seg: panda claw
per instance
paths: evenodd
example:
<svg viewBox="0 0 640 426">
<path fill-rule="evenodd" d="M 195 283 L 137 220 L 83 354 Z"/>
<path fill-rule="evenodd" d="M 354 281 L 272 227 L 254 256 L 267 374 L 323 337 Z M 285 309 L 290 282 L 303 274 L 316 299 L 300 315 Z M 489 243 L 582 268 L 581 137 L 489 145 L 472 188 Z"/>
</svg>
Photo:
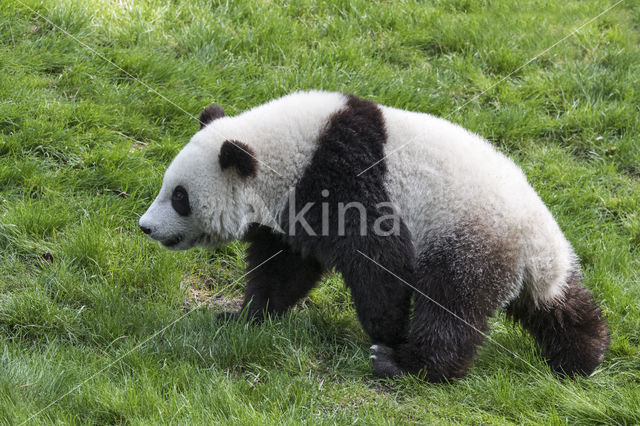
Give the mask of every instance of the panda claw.
<svg viewBox="0 0 640 426">
<path fill-rule="evenodd" d="M 389 357 L 392 356 L 393 352 L 394 352 L 393 349 L 385 345 L 379 344 L 374 344 L 376 345 L 372 345 L 370 349 L 373 350 L 376 355 L 380 355 Z"/>
<path fill-rule="evenodd" d="M 379 376 L 388 378 L 397 377 L 403 375 L 404 373 L 403 369 L 399 366 L 397 362 L 394 358 L 394 353 L 393 349 L 384 345 L 374 345 L 370 348 L 375 351 L 370 357 L 374 370 Z"/>
</svg>

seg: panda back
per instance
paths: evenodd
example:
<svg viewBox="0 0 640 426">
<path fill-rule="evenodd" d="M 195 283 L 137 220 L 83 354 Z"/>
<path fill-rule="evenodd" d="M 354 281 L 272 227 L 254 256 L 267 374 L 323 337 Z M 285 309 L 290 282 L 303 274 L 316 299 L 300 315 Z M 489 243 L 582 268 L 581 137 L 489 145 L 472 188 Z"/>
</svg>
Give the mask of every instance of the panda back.
<svg viewBox="0 0 640 426">
<path fill-rule="evenodd" d="M 479 230 L 491 238 L 498 237 L 509 250 L 518 254 L 524 279 L 540 301 L 552 299 L 560 294 L 568 276 L 576 267 L 577 261 L 572 249 L 549 210 L 528 182 L 522 170 L 510 159 L 497 150 L 486 140 L 449 121 L 427 114 L 382 107 L 388 138 L 385 149 L 388 172 L 386 187 L 392 201 L 397 204 L 419 250 L 422 241 L 446 236 L 460 231 L 459 227 L 474 226 L 474 233 Z"/>
</svg>

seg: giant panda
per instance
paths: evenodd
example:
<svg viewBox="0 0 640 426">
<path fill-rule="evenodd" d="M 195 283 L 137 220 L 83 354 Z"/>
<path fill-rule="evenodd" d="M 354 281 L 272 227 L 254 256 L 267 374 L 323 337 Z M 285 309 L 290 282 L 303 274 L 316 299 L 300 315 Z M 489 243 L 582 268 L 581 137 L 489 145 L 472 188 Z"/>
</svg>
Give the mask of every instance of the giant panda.
<svg viewBox="0 0 640 426">
<path fill-rule="evenodd" d="M 479 136 L 439 117 L 383 106 L 351 95 L 310 90 L 284 96 L 232 117 L 213 104 L 200 113 L 201 128 L 168 166 L 159 194 L 138 222 L 143 232 L 169 249 L 182 250 L 197 246 L 212 246 L 239 239 L 247 241 L 247 281 L 242 318 L 258 321 L 266 315 L 283 313 L 309 292 L 327 269 L 339 270 L 350 291 L 359 321 L 373 343 L 372 366 L 380 376 L 418 375 L 433 382 L 462 377 L 469 368 L 488 328 L 488 318 L 500 309 L 534 335 L 551 369 L 562 376 L 589 375 L 603 360 L 610 334 L 592 294 L 582 285 L 579 261 L 557 223 L 516 164 Z"/>
</svg>

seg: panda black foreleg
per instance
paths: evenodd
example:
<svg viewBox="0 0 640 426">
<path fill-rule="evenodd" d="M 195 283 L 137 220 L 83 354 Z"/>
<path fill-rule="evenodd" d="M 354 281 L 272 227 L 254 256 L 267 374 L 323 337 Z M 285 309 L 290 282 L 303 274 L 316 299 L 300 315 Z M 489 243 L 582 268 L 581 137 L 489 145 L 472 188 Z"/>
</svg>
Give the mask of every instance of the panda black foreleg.
<svg viewBox="0 0 640 426">
<path fill-rule="evenodd" d="M 293 249 L 268 227 L 260 226 L 255 226 L 245 235 L 245 240 L 250 244 L 247 250 L 247 282 L 243 304 L 240 312 L 232 314 L 221 314 L 222 318 L 236 317 L 246 315 L 248 320 L 261 321 L 265 314 L 283 314 L 297 302 L 306 295 L 317 282 L 323 273 L 323 266 L 312 256 L 304 257 Z"/>
<path fill-rule="evenodd" d="M 351 259 L 350 267 L 341 271 L 346 284 L 350 290 L 358 318 L 364 330 L 370 337 L 373 344 L 383 344 L 390 347 L 394 347 L 406 341 L 409 324 L 411 301 L 411 289 L 403 284 L 394 276 L 372 264 L 369 260 L 358 254 L 356 258 Z"/>
<path fill-rule="evenodd" d="M 405 280 L 411 279 L 415 261 L 415 255 L 407 229 L 402 223 L 400 235 L 378 236 L 373 233 L 366 235 L 352 235 L 357 232 L 350 232 L 350 237 L 330 236 L 315 240 L 301 239 L 303 244 L 324 264 L 335 269 L 342 274 L 345 284 L 349 288 L 358 318 L 364 331 L 370 336 L 372 342 L 392 346 L 405 342 L 409 324 L 412 290 L 403 283 L 400 277 Z"/>
</svg>

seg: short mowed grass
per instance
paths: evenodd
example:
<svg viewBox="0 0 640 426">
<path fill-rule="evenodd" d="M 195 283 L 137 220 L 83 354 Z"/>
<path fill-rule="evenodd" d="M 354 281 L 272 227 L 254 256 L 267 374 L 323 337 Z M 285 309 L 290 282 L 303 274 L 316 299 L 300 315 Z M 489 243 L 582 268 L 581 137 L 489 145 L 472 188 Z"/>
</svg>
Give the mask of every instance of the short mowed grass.
<svg viewBox="0 0 640 426">
<path fill-rule="evenodd" d="M 345 0 L 337 1 L 97 0 L 3 0 L 0 13 L 0 422 L 100 424 L 283 423 L 640 423 L 640 4 L 627 0 L 522 68 L 523 64 L 614 3 L 610 1 L 472 0 L 391 1 Z M 551 209 L 582 260 L 586 283 L 601 303 L 611 329 L 612 343 L 605 361 L 592 377 L 564 381 L 552 375 L 529 336 L 499 314 L 493 322 L 492 332 L 466 379 L 435 386 L 410 377 L 391 381 L 376 379 L 369 364 L 369 346 L 339 275 L 329 274 L 307 300 L 290 314 L 258 326 L 216 323 L 213 318 L 243 293 L 244 246 L 238 243 L 213 251 L 168 252 L 145 238 L 136 223 L 159 189 L 164 169 L 199 126 L 192 116 L 213 100 L 233 114 L 294 90 L 313 88 L 348 92 L 389 105 L 443 116 L 481 134 L 516 161 Z"/>
</svg>

